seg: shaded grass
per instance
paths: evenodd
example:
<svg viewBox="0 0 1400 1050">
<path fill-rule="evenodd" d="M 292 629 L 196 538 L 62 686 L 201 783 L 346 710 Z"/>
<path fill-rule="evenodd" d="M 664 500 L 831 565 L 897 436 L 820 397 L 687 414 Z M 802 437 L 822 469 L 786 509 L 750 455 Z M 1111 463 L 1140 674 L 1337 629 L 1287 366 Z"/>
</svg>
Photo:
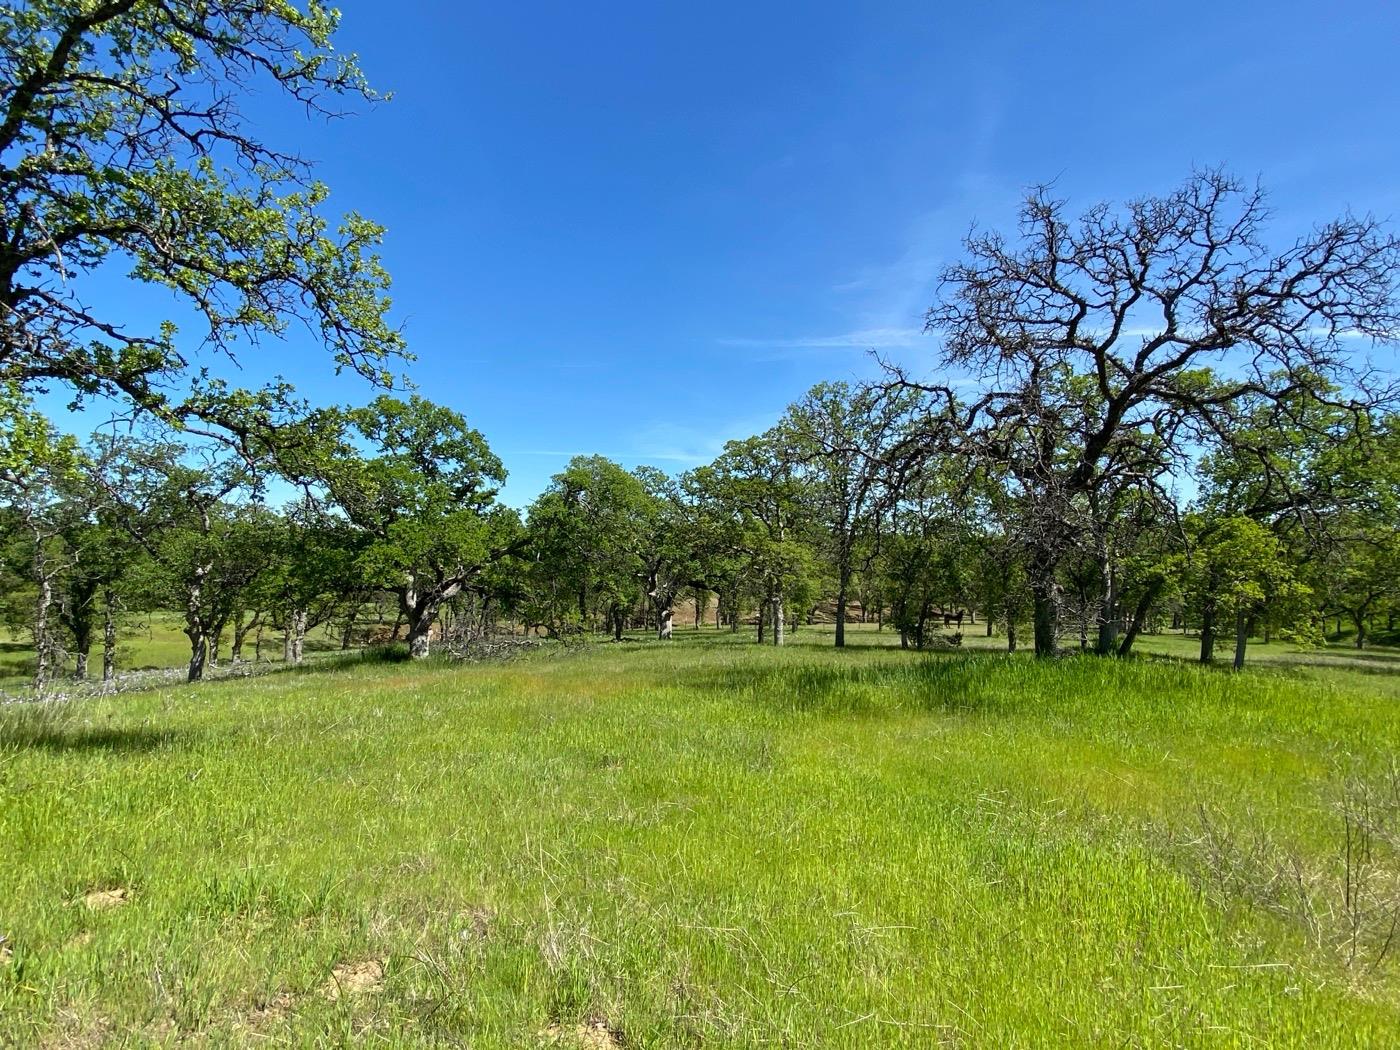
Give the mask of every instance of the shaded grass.
<svg viewBox="0 0 1400 1050">
<path fill-rule="evenodd" d="M 1349 778 L 1377 775 L 1400 740 L 1394 703 L 1354 683 L 1291 670 L 1233 676 L 1167 663 L 1067 659 L 1048 665 L 994 654 L 923 657 L 889 650 L 760 649 L 704 633 L 679 645 L 603 646 L 562 659 L 540 654 L 498 668 L 363 662 L 339 671 L 187 687 L 0 716 L 0 850 L 0 929 L 14 953 L 0 973 L 0 1042 L 125 1041 L 461 1042 L 477 1047 L 547 1046 L 545 1031 L 603 1019 L 627 1046 L 1386 1045 L 1400 1030 L 1391 966 L 1361 974 L 1278 910 L 1259 906 L 1193 852 L 1203 812 L 1324 872 L 1336 861 L 1335 800 Z M 337 964 L 383 962 L 382 988 L 334 997 L 325 990 Z M 126 888 L 128 903 L 96 912 L 80 903 L 87 892 Z"/>
</svg>

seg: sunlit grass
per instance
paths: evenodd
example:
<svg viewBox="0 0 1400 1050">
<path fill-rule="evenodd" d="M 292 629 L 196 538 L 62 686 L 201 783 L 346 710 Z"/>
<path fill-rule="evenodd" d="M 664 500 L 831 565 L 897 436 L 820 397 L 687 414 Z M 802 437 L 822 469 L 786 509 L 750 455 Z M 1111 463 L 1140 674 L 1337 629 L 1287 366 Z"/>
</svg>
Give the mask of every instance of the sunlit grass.
<svg viewBox="0 0 1400 1050">
<path fill-rule="evenodd" d="M 1315 929 L 1260 886 L 1287 862 L 1301 865 L 1328 901 L 1343 834 L 1337 806 L 1356 782 L 1379 782 L 1400 739 L 1400 720 L 1377 675 L 1338 677 L 1298 668 L 1235 676 L 1170 662 L 1036 661 L 991 653 L 923 656 L 867 645 L 836 653 L 805 628 L 790 650 L 761 649 L 711 629 L 667 645 L 642 640 L 473 667 L 383 663 L 3 712 L 0 725 L 0 930 L 13 953 L 0 970 L 0 1042 L 373 1041 L 397 1045 L 853 1046 L 1387 1046 L 1400 1034 L 1393 961 L 1348 960 L 1336 928 Z M 126 892 L 107 908 L 83 903 L 97 890 Z"/>
<path fill-rule="evenodd" d="M 191 647 L 178 616 L 163 611 L 138 617 L 127 617 L 118 635 L 116 667 L 118 673 L 188 666 Z M 0 692 L 19 692 L 30 686 L 35 670 L 34 650 L 28 635 L 22 631 L 0 632 Z M 279 664 L 283 654 L 280 633 L 268 629 L 263 632 L 262 648 L 256 647 L 256 636 L 251 634 L 244 644 L 243 660 Z M 307 652 L 339 649 L 339 641 L 322 630 L 307 638 Z M 100 678 L 102 666 L 102 641 L 99 633 L 89 653 L 88 678 Z M 75 666 L 74 655 L 68 652 L 65 656 L 63 677 L 72 674 Z M 226 638 L 222 657 L 228 658 L 228 642 Z"/>
</svg>

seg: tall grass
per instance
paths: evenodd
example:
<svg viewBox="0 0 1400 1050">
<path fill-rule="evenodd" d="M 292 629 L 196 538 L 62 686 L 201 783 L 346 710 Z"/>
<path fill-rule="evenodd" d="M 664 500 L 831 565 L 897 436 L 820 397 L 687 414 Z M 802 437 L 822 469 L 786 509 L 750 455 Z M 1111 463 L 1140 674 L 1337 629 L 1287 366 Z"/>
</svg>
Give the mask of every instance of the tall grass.
<svg viewBox="0 0 1400 1050">
<path fill-rule="evenodd" d="M 384 1045 L 711 1047 L 828 1046 L 1380 1046 L 1400 1036 L 1395 960 L 1346 953 L 1344 801 L 1362 784 L 1380 791 L 1400 736 L 1395 704 L 1360 680 L 1261 673 L 1232 676 L 1164 662 L 1033 661 L 990 653 L 931 657 L 884 650 L 760 649 L 713 635 L 675 645 L 635 644 L 465 668 L 368 662 L 336 671 L 188 687 L 0 716 L 0 930 L 10 954 L 0 969 L 0 1043 L 375 1042 Z M 1392 858 L 1375 839 L 1370 923 L 1381 923 Z M 1306 908 L 1275 887 L 1291 870 L 1310 888 Z"/>
</svg>

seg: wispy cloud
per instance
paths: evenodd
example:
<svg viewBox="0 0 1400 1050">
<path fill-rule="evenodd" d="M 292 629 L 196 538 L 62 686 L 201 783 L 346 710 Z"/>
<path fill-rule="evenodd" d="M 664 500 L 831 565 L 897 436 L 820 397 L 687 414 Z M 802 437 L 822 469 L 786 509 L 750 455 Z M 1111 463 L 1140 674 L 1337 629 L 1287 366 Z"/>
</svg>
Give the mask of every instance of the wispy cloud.
<svg viewBox="0 0 1400 1050">
<path fill-rule="evenodd" d="M 904 234 L 889 242 L 885 256 L 851 264 L 844 272 L 832 273 L 827 287 L 835 332 L 720 338 L 717 345 L 780 352 L 827 350 L 926 351 L 937 338 L 924 333 L 921 320 L 936 298 L 939 272 L 960 252 L 962 239 L 980 212 L 997 218 L 1014 211 L 1020 188 L 994 174 L 995 147 L 1001 133 L 1004 104 L 1001 94 L 1002 78 L 989 72 L 984 82 L 975 86 L 975 104 L 963 169 L 942 189 L 941 196 L 932 206 L 906 216 Z"/>
<path fill-rule="evenodd" d="M 789 337 L 751 338 L 724 338 L 717 341 L 722 345 L 736 347 L 790 349 L 872 349 L 913 346 L 922 337 L 922 330 L 916 327 L 884 327 L 863 329 L 838 334 Z"/>
<path fill-rule="evenodd" d="M 637 452 L 626 458 L 643 462 L 670 463 L 692 467 L 711 462 L 721 453 L 727 442 L 760 434 L 775 424 L 783 410 L 779 404 L 771 412 L 705 425 L 686 424 L 673 420 L 657 423 L 641 428 L 636 435 Z"/>
</svg>

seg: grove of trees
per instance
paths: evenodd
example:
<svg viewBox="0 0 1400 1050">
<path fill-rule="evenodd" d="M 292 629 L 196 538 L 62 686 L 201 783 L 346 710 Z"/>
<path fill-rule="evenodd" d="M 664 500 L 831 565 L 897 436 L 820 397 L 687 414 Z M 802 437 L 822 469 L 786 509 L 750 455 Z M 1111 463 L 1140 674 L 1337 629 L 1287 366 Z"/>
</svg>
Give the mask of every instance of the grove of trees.
<svg viewBox="0 0 1400 1050">
<path fill-rule="evenodd" d="M 506 470 L 483 436 L 451 408 L 392 392 L 407 347 L 388 319 L 388 279 L 374 253 L 382 231 L 360 215 L 327 219 L 328 191 L 297 156 L 261 138 L 238 104 L 254 94 L 329 115 L 348 100 L 375 98 L 352 58 L 334 46 L 335 11 L 255 0 L 35 0 L 0 15 L 0 599 L 9 625 L 32 641 L 39 688 L 66 674 L 85 677 L 100 637 L 103 678 L 115 676 L 121 624 L 156 613 L 176 617 L 189 640 L 191 680 L 272 631 L 295 663 L 311 630 L 332 631 L 344 646 L 402 636 L 414 658 L 429 655 L 446 619 L 469 633 L 674 633 L 678 606 L 776 646 L 807 624 L 830 621 L 842 647 L 850 620 L 872 621 L 912 649 L 959 644 L 966 630 L 999 631 L 1014 651 L 1026 625 L 1037 656 L 1073 650 L 1126 658 L 1145 631 L 1195 631 L 1205 663 L 1227 644 L 1241 667 L 1252 639 L 1310 645 L 1345 628 L 1364 647 L 1400 613 L 1400 421 L 1389 373 L 1370 358 L 1400 331 L 1400 241 L 1379 221 L 1347 214 L 1278 243 L 1263 191 L 1216 170 L 1197 171 L 1175 192 L 1074 212 L 1045 188 L 1027 195 L 1016 230 L 969 236 L 962 260 L 944 270 L 927 317 L 928 368 L 885 367 L 878 382 L 817 384 L 764 433 L 729 443 L 713 462 L 676 476 L 584 455 L 571 461 L 524 514 L 497 499 Z M 284 383 L 240 391 L 191 366 L 193 346 L 251 354 L 295 328 L 309 332 L 336 362 L 386 391 L 363 406 L 308 407 Z M 201 330 L 184 334 L 173 321 L 138 331 L 93 305 L 92 282 L 112 274 L 168 292 Z M 54 390 L 115 402 L 120 419 L 83 442 L 38 412 L 36 394 Z"/>
<path fill-rule="evenodd" d="M 974 628 L 1001 634 L 1014 652 L 1026 623 L 1041 656 L 1069 649 L 1124 657 L 1145 631 L 1195 631 L 1203 663 L 1228 645 L 1242 667 L 1250 638 L 1308 646 L 1346 628 L 1359 648 L 1393 625 L 1400 603 L 1400 418 L 1383 404 L 1346 400 L 1322 383 L 1282 395 L 1246 393 L 1213 442 L 1200 435 L 1189 469 L 1173 477 L 1177 454 L 1157 456 L 1148 427 L 1120 439 L 1112 479 L 1046 504 L 1010 459 L 1029 437 L 1023 416 L 1011 414 L 1005 439 L 952 427 L 969 409 L 895 375 L 873 385 L 819 384 L 766 433 L 730 443 L 714 461 L 676 477 L 590 455 L 572 459 L 523 515 L 496 499 L 505 468 L 459 413 L 417 397 L 380 396 L 365 407 L 316 410 L 254 446 L 193 437 L 154 419 L 137 429 L 102 431 L 85 444 L 61 435 L 17 392 L 8 397 L 0 469 L 3 594 L 8 623 L 33 641 L 38 686 L 61 674 L 88 675 L 90 650 L 101 637 L 103 676 L 113 676 L 118 625 L 161 612 L 179 621 L 190 643 L 189 678 L 198 679 L 212 662 L 245 660 L 247 638 L 278 635 L 285 660 L 299 662 L 308 632 L 321 627 L 344 646 L 402 638 L 415 658 L 428 655 L 445 619 L 474 636 L 500 631 L 562 637 L 645 629 L 667 638 L 714 607 L 714 625 L 776 645 L 807 624 L 835 622 L 838 647 L 857 618 L 897 633 L 905 648 L 949 647 Z M 1057 471 L 1083 461 L 1077 438 L 1042 448 Z M 997 454 L 968 451 L 971 441 L 991 443 Z M 300 493 L 273 507 L 266 493 Z M 694 620 L 674 623 L 683 602 Z M 1082 385 L 1064 375 L 1061 395 Z M 1117 466 L 1139 455 L 1137 471 Z"/>
</svg>

